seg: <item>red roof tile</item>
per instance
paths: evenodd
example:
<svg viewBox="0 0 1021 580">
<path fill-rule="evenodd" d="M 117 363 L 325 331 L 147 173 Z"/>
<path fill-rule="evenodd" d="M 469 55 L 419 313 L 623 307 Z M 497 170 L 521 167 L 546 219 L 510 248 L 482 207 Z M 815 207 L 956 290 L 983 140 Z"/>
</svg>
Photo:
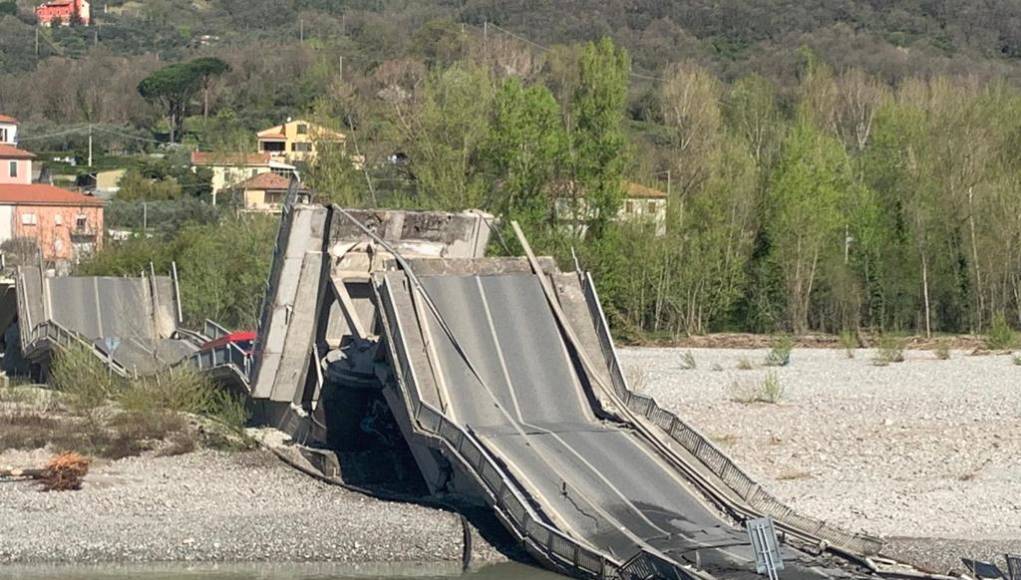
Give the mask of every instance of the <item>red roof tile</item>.
<svg viewBox="0 0 1021 580">
<path fill-rule="evenodd" d="M 5 159 L 31 159 L 37 157 L 30 152 L 23 150 L 11 145 L 0 143 L 0 158 Z"/>
<path fill-rule="evenodd" d="M 103 202 L 101 199 L 66 190 L 48 184 L 0 184 L 0 205 L 46 205 L 69 206 L 102 206 Z"/>
<path fill-rule="evenodd" d="M 14 118 L 6 115 L 0 114 L 0 123 L 12 123 L 16 124 L 17 120 Z"/>
<path fill-rule="evenodd" d="M 269 166 L 271 158 L 269 153 L 225 153 L 203 152 L 196 151 L 191 153 L 191 161 L 192 165 L 206 166 L 215 165 L 242 166 Z"/>
<path fill-rule="evenodd" d="M 266 172 L 254 176 L 237 186 L 240 189 L 267 190 L 288 190 L 290 183 L 290 179 L 271 172 Z"/>
</svg>

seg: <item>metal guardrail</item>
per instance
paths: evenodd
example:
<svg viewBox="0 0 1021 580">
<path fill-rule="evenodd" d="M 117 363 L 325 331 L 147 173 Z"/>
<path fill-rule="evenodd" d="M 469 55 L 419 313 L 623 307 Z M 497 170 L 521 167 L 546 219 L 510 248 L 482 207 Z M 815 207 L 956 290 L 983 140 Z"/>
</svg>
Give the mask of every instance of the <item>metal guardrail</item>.
<svg viewBox="0 0 1021 580">
<path fill-rule="evenodd" d="M 446 448 L 452 457 L 460 462 L 464 471 L 472 476 L 486 494 L 498 516 L 520 541 L 527 543 L 538 556 L 546 558 L 554 566 L 602 579 L 615 577 L 619 564 L 606 555 L 585 546 L 554 528 L 542 519 L 521 491 L 474 434 L 449 420 L 444 414 L 421 399 L 408 357 L 399 355 L 395 341 L 387 340 L 392 360 L 399 362 L 394 373 L 416 429 Z M 408 348 L 403 342 L 403 332 L 394 314 L 385 307 L 378 310 L 383 323 L 390 331 L 390 335 L 401 343 L 400 349 L 407 354 Z M 389 294 L 389 288 L 382 290 Z"/>
<path fill-rule="evenodd" d="M 104 362 L 114 373 L 123 378 L 127 378 L 131 376 L 125 367 L 113 360 L 108 354 L 56 322 L 51 320 L 35 325 L 26 338 L 23 336 L 23 351 L 27 357 L 30 352 L 42 349 L 48 344 L 64 349 L 77 345 L 92 353 Z"/>
<path fill-rule="evenodd" d="M 597 311 L 591 313 L 597 324 L 597 333 L 601 347 L 610 361 L 610 372 L 614 389 L 620 399 L 624 401 L 629 410 L 648 419 L 701 462 L 753 509 L 771 517 L 777 521 L 827 541 L 831 544 L 865 555 L 874 555 L 879 553 L 883 546 L 882 540 L 868 535 L 851 532 L 799 513 L 770 494 L 740 468 L 705 436 L 674 414 L 660 407 L 654 399 L 633 392 L 628 388 L 613 345 L 604 313 L 599 305 L 598 298 L 591 277 L 586 275 L 582 279 L 587 300 Z"/>
<path fill-rule="evenodd" d="M 203 325 L 203 330 L 202 334 L 210 339 L 216 339 L 231 333 L 228 329 L 221 325 L 209 319 L 205 319 Z"/>
<path fill-rule="evenodd" d="M 522 539 L 557 566 L 582 572 L 586 575 L 598 578 L 612 578 L 619 566 L 605 555 L 582 544 L 543 521 L 535 510 L 484 446 L 472 433 L 449 420 L 442 413 L 423 402 L 419 402 L 415 415 L 419 428 L 441 440 L 449 450 L 477 480 L 490 497 L 493 506 Z"/>
<path fill-rule="evenodd" d="M 232 371 L 247 385 L 250 380 L 253 364 L 253 360 L 251 354 L 244 351 L 235 344 L 229 343 L 223 346 L 208 350 L 195 352 L 186 359 L 196 366 L 199 371 L 207 372 L 218 369 L 225 368 Z"/>
<path fill-rule="evenodd" d="M 53 320 L 45 320 L 32 326 L 28 332 L 21 332 L 20 338 L 22 353 L 29 359 L 31 353 L 44 350 L 51 346 L 59 348 L 69 348 L 73 345 L 77 345 L 101 359 L 108 368 L 122 378 L 126 378 L 130 376 L 127 369 L 112 359 L 109 354 L 104 352 L 95 345 Z M 15 282 L 18 286 L 15 291 L 19 319 L 31 324 L 31 318 L 26 298 L 24 274 L 19 272 L 16 277 Z"/>
</svg>

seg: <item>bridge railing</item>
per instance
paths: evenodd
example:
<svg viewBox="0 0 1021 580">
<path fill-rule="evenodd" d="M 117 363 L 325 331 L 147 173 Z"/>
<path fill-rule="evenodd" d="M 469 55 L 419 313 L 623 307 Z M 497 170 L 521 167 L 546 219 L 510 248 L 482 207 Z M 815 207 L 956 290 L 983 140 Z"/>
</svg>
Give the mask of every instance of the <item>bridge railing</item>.
<svg viewBox="0 0 1021 580">
<path fill-rule="evenodd" d="M 583 277 L 583 288 L 597 326 L 597 332 L 603 352 L 610 361 L 609 366 L 615 392 L 631 412 L 644 416 L 700 461 L 753 509 L 771 517 L 775 520 L 849 550 L 866 555 L 878 554 L 884 544 L 881 539 L 863 534 L 851 532 L 797 512 L 766 491 L 705 436 L 674 414 L 664 409 L 652 398 L 632 392 L 627 386 L 609 332 L 607 323 L 590 276 Z"/>
<path fill-rule="evenodd" d="M 120 364 L 111 359 L 109 355 L 91 343 L 85 340 L 76 333 L 67 329 L 55 321 L 49 320 L 36 324 L 28 334 L 27 340 L 23 339 L 26 346 L 23 351 L 27 354 L 31 351 L 44 348 L 49 344 L 60 349 L 65 349 L 78 346 L 91 353 L 104 362 L 111 370 L 119 376 L 126 378 L 130 376 L 128 370 Z"/>
<path fill-rule="evenodd" d="M 187 358 L 201 371 L 208 371 L 219 368 L 228 367 L 246 380 L 250 378 L 252 367 L 252 356 L 232 342 L 214 349 L 197 351 Z"/>
<path fill-rule="evenodd" d="M 618 578 L 637 579 L 633 576 L 621 576 L 621 563 L 610 556 L 558 530 L 541 516 L 525 493 L 469 427 L 456 424 L 437 408 L 422 400 L 401 326 L 392 307 L 392 302 L 380 299 L 379 313 L 384 326 L 389 330 L 387 344 L 393 361 L 397 361 L 395 374 L 416 430 L 444 446 L 461 465 L 464 471 L 472 476 L 486 494 L 499 518 L 529 547 L 534 554 L 555 566 L 573 573 L 600 579 Z M 671 573 L 663 578 L 687 580 L 698 580 L 700 575 L 670 562 L 658 554 L 646 552 L 650 561 L 671 566 Z M 380 295 L 393 296 L 387 281 L 374 290 Z"/>
<path fill-rule="evenodd" d="M 471 432 L 455 424 L 437 410 L 425 403 L 419 401 L 415 417 L 421 429 L 443 441 L 470 472 L 474 474 L 490 497 L 495 508 L 502 513 L 521 537 L 557 565 L 579 571 L 596 578 L 608 578 L 614 576 L 618 566 L 603 554 L 585 546 L 543 521 L 519 489 L 511 483 L 512 479 Z"/>
</svg>

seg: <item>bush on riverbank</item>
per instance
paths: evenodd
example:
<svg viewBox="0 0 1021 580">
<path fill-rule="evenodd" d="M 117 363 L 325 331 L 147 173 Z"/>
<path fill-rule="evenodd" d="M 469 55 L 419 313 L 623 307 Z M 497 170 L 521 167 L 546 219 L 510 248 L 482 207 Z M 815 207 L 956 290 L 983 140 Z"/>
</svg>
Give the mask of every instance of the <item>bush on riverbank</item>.
<svg viewBox="0 0 1021 580">
<path fill-rule="evenodd" d="M 0 396 L 0 450 L 49 447 L 58 451 L 71 451 L 115 459 L 150 452 L 166 455 L 185 453 L 200 447 L 223 449 L 243 449 L 252 446 L 244 431 L 249 415 L 243 401 L 212 383 L 206 377 L 187 367 L 170 370 L 154 376 L 128 380 L 113 375 L 101 361 L 83 347 L 74 347 L 58 353 L 51 368 L 51 391 L 40 387 L 3 387 Z"/>
</svg>

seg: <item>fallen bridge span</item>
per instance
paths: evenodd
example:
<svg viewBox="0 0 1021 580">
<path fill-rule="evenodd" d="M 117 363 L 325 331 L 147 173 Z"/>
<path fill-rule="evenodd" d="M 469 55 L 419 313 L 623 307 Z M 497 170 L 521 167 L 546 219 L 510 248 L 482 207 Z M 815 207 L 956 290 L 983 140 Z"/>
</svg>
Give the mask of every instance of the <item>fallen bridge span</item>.
<svg viewBox="0 0 1021 580">
<path fill-rule="evenodd" d="M 334 448 L 360 436 L 405 445 L 430 493 L 487 505 L 534 558 L 554 569 L 580 577 L 744 578 L 758 575 L 754 551 L 743 526 L 749 519 L 770 516 L 779 528 L 785 577 L 927 576 L 921 572 L 881 557 L 879 539 L 838 529 L 793 511 L 763 490 L 711 443 L 683 421 L 627 388 L 592 281 L 584 272 L 561 272 L 551 259 L 534 257 L 522 235 L 523 258 L 483 258 L 490 219 L 482 215 L 373 211 L 349 212 L 337 207 L 295 206 L 285 213 L 259 340 L 267 342 L 276 323 L 279 346 L 262 341 L 255 350 L 256 369 L 276 369 L 264 384 L 257 370 L 252 396 L 266 402 L 266 418 L 310 447 Z M 321 217 L 321 225 L 310 233 L 294 231 L 303 214 Z M 293 374 L 265 362 L 288 352 Z M 301 252 L 286 246 L 296 239 Z M 387 429 L 387 417 L 399 433 Z"/>
</svg>

